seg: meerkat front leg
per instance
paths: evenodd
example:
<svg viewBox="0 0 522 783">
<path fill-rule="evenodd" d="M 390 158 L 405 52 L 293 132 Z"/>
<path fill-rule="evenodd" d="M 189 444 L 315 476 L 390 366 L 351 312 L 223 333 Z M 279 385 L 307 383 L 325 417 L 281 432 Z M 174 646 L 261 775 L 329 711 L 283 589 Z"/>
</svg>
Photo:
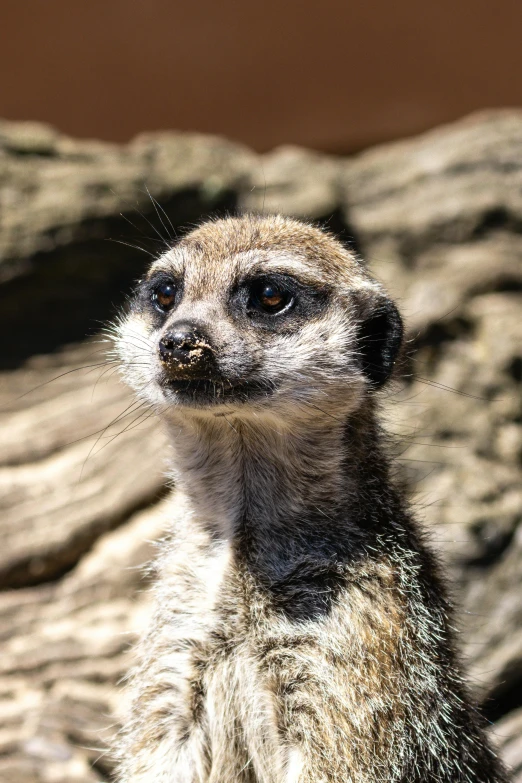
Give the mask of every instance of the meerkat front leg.
<svg viewBox="0 0 522 783">
<path fill-rule="evenodd" d="M 195 721 L 190 702 L 179 687 L 173 687 L 173 672 L 165 669 L 161 678 L 156 670 L 154 687 L 144 690 L 135 700 L 133 712 L 137 718 L 128 725 L 120 751 L 122 762 L 117 780 L 121 783 L 206 783 L 209 779 L 210 763 L 209 739 L 204 720 Z"/>
</svg>

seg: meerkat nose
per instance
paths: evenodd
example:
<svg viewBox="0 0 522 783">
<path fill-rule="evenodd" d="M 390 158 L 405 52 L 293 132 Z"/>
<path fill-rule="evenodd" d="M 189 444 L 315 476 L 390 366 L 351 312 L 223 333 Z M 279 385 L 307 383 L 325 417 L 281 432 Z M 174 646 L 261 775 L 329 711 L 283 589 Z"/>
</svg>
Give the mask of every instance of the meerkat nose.
<svg viewBox="0 0 522 783">
<path fill-rule="evenodd" d="M 181 372 L 183 375 L 188 374 L 200 377 L 206 376 L 215 369 L 214 355 L 208 338 L 194 325 L 189 322 L 184 322 L 173 325 L 170 330 L 161 337 L 158 347 L 160 361 L 177 375 Z"/>
</svg>

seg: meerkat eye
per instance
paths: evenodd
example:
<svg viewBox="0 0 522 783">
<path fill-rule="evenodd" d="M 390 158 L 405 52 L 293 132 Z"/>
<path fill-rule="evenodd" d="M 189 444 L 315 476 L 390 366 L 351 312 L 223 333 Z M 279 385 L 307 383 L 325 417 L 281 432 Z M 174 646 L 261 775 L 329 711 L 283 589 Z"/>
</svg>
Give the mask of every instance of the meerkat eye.
<svg viewBox="0 0 522 783">
<path fill-rule="evenodd" d="M 260 281 L 254 284 L 251 290 L 250 297 L 250 306 L 254 309 L 269 314 L 277 314 L 289 308 L 294 300 L 293 294 L 276 283 L 266 281 Z"/>
<path fill-rule="evenodd" d="M 155 286 L 152 293 L 152 300 L 155 307 L 162 312 L 168 312 L 174 305 L 176 297 L 176 287 L 173 282 L 166 281 L 162 281 Z"/>
</svg>

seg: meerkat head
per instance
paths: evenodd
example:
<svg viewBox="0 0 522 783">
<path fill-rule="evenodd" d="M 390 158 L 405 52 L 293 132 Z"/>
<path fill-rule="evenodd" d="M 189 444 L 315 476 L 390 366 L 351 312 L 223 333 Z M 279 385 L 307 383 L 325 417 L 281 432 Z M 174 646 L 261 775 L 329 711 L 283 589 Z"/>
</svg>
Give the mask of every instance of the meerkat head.
<svg viewBox="0 0 522 783">
<path fill-rule="evenodd" d="M 354 256 L 330 235 L 311 225 L 277 216 L 267 217 L 247 216 L 204 223 L 154 262 L 139 286 L 129 313 L 119 325 L 117 347 L 129 384 L 143 397 L 167 411 L 205 411 L 212 415 L 269 411 L 286 416 L 292 411 L 313 410 L 313 406 L 345 413 L 355 409 L 366 395 L 381 387 L 390 376 L 402 336 L 401 320 L 395 307 Z"/>
</svg>

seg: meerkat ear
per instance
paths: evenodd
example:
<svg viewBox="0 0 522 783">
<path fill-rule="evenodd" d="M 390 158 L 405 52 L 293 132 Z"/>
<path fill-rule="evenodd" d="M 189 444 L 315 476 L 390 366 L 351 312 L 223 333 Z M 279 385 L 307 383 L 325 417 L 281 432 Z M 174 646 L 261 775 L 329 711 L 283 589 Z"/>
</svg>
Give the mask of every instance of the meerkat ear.
<svg viewBox="0 0 522 783">
<path fill-rule="evenodd" d="M 359 330 L 359 347 L 363 372 L 374 388 L 379 388 L 385 384 L 392 372 L 394 364 L 402 342 L 403 332 L 402 320 L 398 311 L 393 302 L 382 296 L 372 312 L 362 323 Z"/>
</svg>

